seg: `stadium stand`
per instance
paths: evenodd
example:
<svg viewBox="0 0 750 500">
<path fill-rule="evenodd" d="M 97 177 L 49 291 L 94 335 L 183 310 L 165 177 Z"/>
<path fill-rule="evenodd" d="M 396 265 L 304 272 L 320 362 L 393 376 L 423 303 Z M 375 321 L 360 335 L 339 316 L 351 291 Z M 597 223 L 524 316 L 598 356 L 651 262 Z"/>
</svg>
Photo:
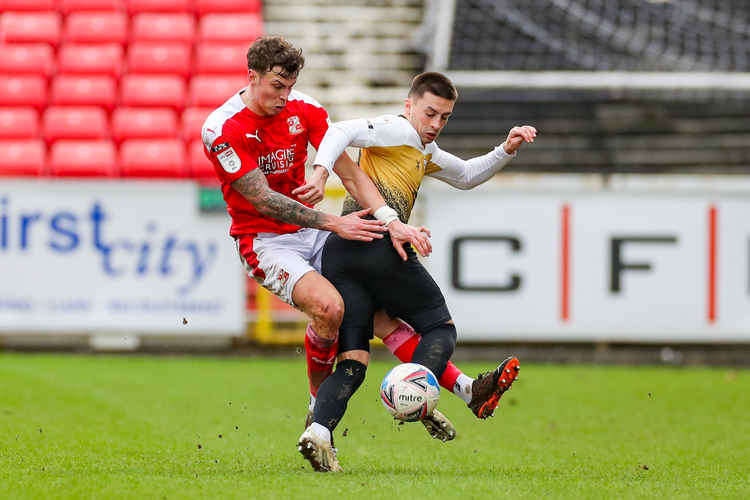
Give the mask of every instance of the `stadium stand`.
<svg viewBox="0 0 750 500">
<path fill-rule="evenodd" d="M 123 12 L 74 12 L 67 16 L 64 29 L 63 37 L 66 42 L 87 43 L 126 43 L 128 39 L 128 18 Z"/>
<path fill-rule="evenodd" d="M 198 75 L 192 78 L 188 95 L 188 105 L 195 107 L 217 107 L 227 100 L 236 89 L 240 88 L 246 80 L 244 76 L 218 76 Z"/>
<path fill-rule="evenodd" d="M 0 0 L 0 139 L 4 155 L 0 167 L 0 175 L 99 176 L 184 177 L 194 173 L 201 183 L 215 182 L 211 163 L 201 156 L 200 129 L 209 112 L 246 84 L 246 49 L 264 31 L 260 0 Z M 141 141 L 159 139 L 163 148 Z M 24 146 L 29 148 L 28 158 L 18 154 Z M 156 160 L 158 155 L 170 155 L 169 159 Z M 137 148 L 149 146 L 139 154 Z"/>
<path fill-rule="evenodd" d="M 74 12 L 119 12 L 124 8 L 123 0 L 58 0 L 57 8 L 64 14 L 67 15 Z"/>
<path fill-rule="evenodd" d="M 11 139 L 34 138 L 38 137 L 40 132 L 39 117 L 39 113 L 35 108 L 28 107 L 6 108 L 0 108 L 0 139 Z"/>
<path fill-rule="evenodd" d="M 92 141 L 80 140 L 58 140 L 51 147 L 49 157 L 49 166 L 51 175 L 58 177 L 115 177 L 117 173 L 116 149 L 113 143 L 107 140 Z"/>
<path fill-rule="evenodd" d="M 0 73 L 6 73 L 18 75 L 30 75 L 34 76 L 39 75 L 49 78 L 52 74 L 54 70 L 54 52 L 51 46 L 47 44 L 6 44 L 0 46 Z"/>
<path fill-rule="evenodd" d="M 5 11 L 0 17 L 0 31 L 3 43 L 48 43 L 51 45 L 56 46 L 60 41 L 62 33 L 62 25 L 60 13 L 54 12 L 9 12 Z"/>
<path fill-rule="evenodd" d="M 198 29 L 198 37 L 200 41 L 207 42 L 212 41 L 217 42 L 240 43 L 246 42 L 248 39 L 252 40 L 263 33 L 263 23 L 260 16 L 256 14 L 241 14 L 233 13 L 231 14 L 206 14 L 201 18 Z"/>
<path fill-rule="evenodd" d="M 166 178 L 171 177 L 188 177 L 188 167 L 186 161 L 184 143 L 178 139 L 130 139 L 121 144 L 119 161 L 121 176 L 126 177 L 141 177 L 145 178 L 156 177 Z"/>
<path fill-rule="evenodd" d="M 0 12 L 4 12 L 11 11 L 15 12 L 32 11 L 52 11 L 56 9 L 57 5 L 57 0 L 0 0 Z"/>
<path fill-rule="evenodd" d="M 120 107 L 115 110 L 112 116 L 112 138 L 119 143 L 125 140 L 132 139 L 163 138 L 173 138 L 178 136 L 177 114 L 173 109 L 165 108 L 132 108 Z M 196 124 L 199 135 L 202 123 Z"/>
<path fill-rule="evenodd" d="M 60 75 L 53 79 L 50 90 L 50 104 L 55 105 L 94 106 L 101 106 L 111 111 L 116 104 L 117 94 L 117 83 L 112 77 L 103 75 L 88 75 L 84 76 L 72 75 Z"/>
<path fill-rule="evenodd" d="M 104 75 L 119 78 L 124 69 L 122 44 L 98 44 L 94 45 L 80 44 L 63 44 L 58 51 L 57 70 L 58 74 L 97 75 Z"/>
<path fill-rule="evenodd" d="M 199 74 L 243 74 L 246 69 L 246 58 L 247 46 L 244 44 L 201 43 L 196 45 L 195 61 L 193 65 L 194 71 Z"/>
<path fill-rule="evenodd" d="M 193 43 L 195 36 L 195 19 L 191 14 L 185 13 L 140 13 L 133 16 L 132 29 L 132 41 L 139 41 L 164 42 L 176 42 L 188 44 Z M 243 40 L 248 41 L 247 36 Z"/>
<path fill-rule="evenodd" d="M 124 106 L 137 106 L 170 107 L 178 110 L 185 106 L 185 97 L 186 93 L 184 80 L 180 77 L 175 75 L 144 75 L 128 74 L 121 79 L 120 96 L 120 104 Z"/>
<path fill-rule="evenodd" d="M 39 76 L 26 76 L 4 75 L 0 74 L 0 106 L 31 106 L 40 109 L 47 105 L 48 98 L 46 78 Z"/>
<path fill-rule="evenodd" d="M 129 46 L 127 57 L 127 66 L 130 73 L 135 74 L 174 74 L 186 78 L 192 73 L 191 58 L 192 46 L 188 44 L 174 43 L 164 43 L 138 42 Z"/>
<path fill-rule="evenodd" d="M 26 140 L 0 140 L 0 176 L 39 176 L 43 174 L 46 166 L 46 148 L 42 140 L 36 139 L 28 139 Z"/>
<path fill-rule="evenodd" d="M 109 139 L 110 133 L 107 115 L 104 109 L 99 107 L 84 107 L 50 106 L 45 111 L 42 118 L 42 134 L 45 140 L 50 143 L 61 139 Z"/>
<path fill-rule="evenodd" d="M 194 2 L 190 0 L 127 0 L 127 10 L 131 15 L 145 12 L 158 13 L 177 13 L 192 12 Z"/>
</svg>

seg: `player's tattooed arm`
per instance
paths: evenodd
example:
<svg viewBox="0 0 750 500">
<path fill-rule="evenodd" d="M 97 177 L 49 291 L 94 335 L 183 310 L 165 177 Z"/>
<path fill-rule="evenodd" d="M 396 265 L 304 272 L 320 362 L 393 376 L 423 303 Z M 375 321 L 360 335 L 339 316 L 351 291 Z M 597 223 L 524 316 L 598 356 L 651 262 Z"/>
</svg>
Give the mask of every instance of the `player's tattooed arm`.
<svg viewBox="0 0 750 500">
<path fill-rule="evenodd" d="M 233 182 L 232 187 L 246 198 L 262 214 L 286 223 L 307 227 L 333 231 L 343 238 L 362 241 L 370 241 L 376 238 L 382 238 L 383 227 L 381 221 L 363 219 L 371 210 L 364 210 L 343 216 L 337 216 L 309 208 L 302 204 L 270 188 L 264 174 L 258 169 L 254 169 Z"/>
<path fill-rule="evenodd" d="M 262 214 L 286 223 L 298 225 L 304 227 L 323 229 L 326 223 L 330 223 L 330 216 L 323 212 L 309 208 L 298 202 L 271 189 L 268 184 L 265 176 L 260 169 L 254 169 L 232 183 L 232 187 L 243 195 Z"/>
</svg>

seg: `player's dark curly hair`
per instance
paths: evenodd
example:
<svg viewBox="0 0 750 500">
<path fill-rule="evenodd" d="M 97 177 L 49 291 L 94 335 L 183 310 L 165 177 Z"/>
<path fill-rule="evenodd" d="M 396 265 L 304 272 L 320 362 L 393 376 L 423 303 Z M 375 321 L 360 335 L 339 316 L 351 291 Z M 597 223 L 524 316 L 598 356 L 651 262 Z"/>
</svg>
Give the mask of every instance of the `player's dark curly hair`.
<svg viewBox="0 0 750 500">
<path fill-rule="evenodd" d="M 435 72 L 424 72 L 413 78 L 410 90 L 408 94 L 409 97 L 422 97 L 427 91 L 435 95 L 453 101 L 457 100 L 458 92 L 451 80 L 441 73 Z"/>
<path fill-rule="evenodd" d="M 278 36 L 265 36 L 257 39 L 250 47 L 247 52 L 247 61 L 248 69 L 252 69 L 262 75 L 278 65 L 282 70 L 280 75 L 285 78 L 292 78 L 296 77 L 304 66 L 304 59 L 301 49 L 295 47 L 288 41 L 282 37 Z"/>
</svg>

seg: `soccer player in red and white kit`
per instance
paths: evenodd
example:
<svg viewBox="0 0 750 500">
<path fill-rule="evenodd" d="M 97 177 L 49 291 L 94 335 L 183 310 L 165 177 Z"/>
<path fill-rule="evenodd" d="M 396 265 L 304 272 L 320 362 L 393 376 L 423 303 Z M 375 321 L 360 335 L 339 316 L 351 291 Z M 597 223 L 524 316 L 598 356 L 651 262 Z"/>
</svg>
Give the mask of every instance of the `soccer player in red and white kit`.
<svg viewBox="0 0 750 500">
<path fill-rule="evenodd" d="M 427 229 L 402 224 L 394 209 L 387 206 L 369 177 L 344 152 L 332 166 L 350 194 L 365 209 L 342 217 L 310 208 L 323 198 L 328 171 L 320 166 L 305 183 L 305 166 L 308 142 L 317 148 L 329 126 L 327 112 L 313 99 L 292 89 L 305 62 L 300 51 L 281 37 L 262 37 L 254 42 L 247 52 L 249 84 L 212 113 L 203 125 L 202 136 L 206 154 L 214 165 L 232 221 L 230 231 L 248 273 L 263 286 L 310 317 L 305 342 L 312 408 L 319 384 L 331 373 L 337 350 L 337 336 L 343 313 L 343 301 L 334 287 L 319 274 L 322 248 L 330 230 L 347 239 L 366 241 L 382 237 L 382 231 L 388 230 L 395 249 L 406 259 L 402 244 L 409 241 L 423 256 L 431 252 Z M 401 360 L 408 361 L 420 337 L 407 325 L 380 312 L 375 319 L 375 332 Z M 452 439 L 456 434 L 451 423 L 437 411 L 433 418 L 422 421 L 432 436 L 444 440 Z M 455 379 L 461 372 L 451 363 L 448 369 Z M 363 218 L 372 211 L 376 220 Z"/>
</svg>

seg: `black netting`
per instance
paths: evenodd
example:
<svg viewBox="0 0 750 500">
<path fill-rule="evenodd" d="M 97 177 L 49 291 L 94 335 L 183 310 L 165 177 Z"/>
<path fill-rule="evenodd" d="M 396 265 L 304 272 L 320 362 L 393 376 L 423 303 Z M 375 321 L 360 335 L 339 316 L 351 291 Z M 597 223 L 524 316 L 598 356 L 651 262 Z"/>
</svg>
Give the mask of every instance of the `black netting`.
<svg viewBox="0 0 750 500">
<path fill-rule="evenodd" d="M 454 70 L 613 70 L 636 71 L 750 71 L 750 2 L 746 0 L 525 0 L 457 0 L 449 67 Z"/>
</svg>

